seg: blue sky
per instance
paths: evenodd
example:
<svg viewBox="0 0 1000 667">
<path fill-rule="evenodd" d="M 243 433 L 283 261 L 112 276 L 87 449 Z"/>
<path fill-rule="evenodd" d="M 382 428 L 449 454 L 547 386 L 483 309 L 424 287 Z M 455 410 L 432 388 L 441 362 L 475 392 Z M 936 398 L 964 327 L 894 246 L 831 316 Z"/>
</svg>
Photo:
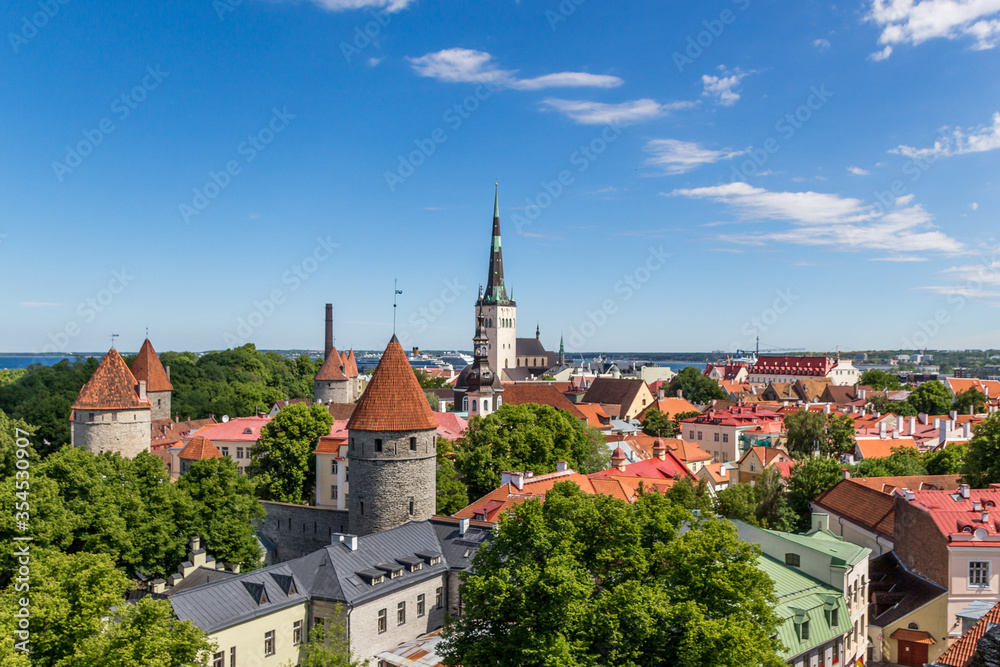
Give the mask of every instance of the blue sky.
<svg viewBox="0 0 1000 667">
<path fill-rule="evenodd" d="M 764 347 L 826 349 L 990 347 L 1000 338 L 1000 266 L 996 219 L 1000 204 L 1000 2 L 923 0 L 644 2 L 495 2 L 484 8 L 420 0 L 212 0 L 142 3 L 16 0 L 2 10 L 0 148 L 0 350 L 101 350 L 117 332 L 121 350 L 136 350 L 147 326 L 157 349 L 216 349 L 250 341 L 263 348 L 321 348 L 323 303 L 335 303 L 338 347 L 381 348 L 391 334 L 393 278 L 400 280 L 398 329 L 405 343 L 428 348 L 470 348 L 476 290 L 486 277 L 494 180 L 499 179 L 507 281 L 518 301 L 519 333 L 531 336 L 537 322 L 550 349 L 564 332 L 569 350 L 680 351 L 750 347 L 757 330 Z"/>
</svg>

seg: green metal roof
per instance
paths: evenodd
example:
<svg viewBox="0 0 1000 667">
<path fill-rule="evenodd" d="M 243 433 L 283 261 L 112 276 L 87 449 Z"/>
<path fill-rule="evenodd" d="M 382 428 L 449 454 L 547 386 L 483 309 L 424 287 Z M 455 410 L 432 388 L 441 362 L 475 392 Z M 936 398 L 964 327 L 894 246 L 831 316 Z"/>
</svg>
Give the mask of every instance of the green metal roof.
<svg viewBox="0 0 1000 667">
<path fill-rule="evenodd" d="M 806 534 L 796 534 L 770 530 L 766 530 L 765 532 L 811 550 L 831 557 L 833 566 L 850 567 L 856 564 L 871 553 L 871 549 L 859 546 L 829 532 L 823 531 L 816 531 Z"/>
<path fill-rule="evenodd" d="M 785 621 L 778 629 L 777 637 L 786 648 L 780 655 L 786 660 L 824 644 L 846 633 L 851 624 L 850 617 L 842 594 L 837 588 L 823 583 L 804 574 L 796 568 L 786 566 L 774 558 L 762 554 L 757 565 L 774 581 L 778 604 L 774 611 Z M 809 640 L 800 640 L 799 625 L 805 620 L 809 621 Z M 831 627 L 828 612 L 837 609 L 838 625 Z"/>
</svg>

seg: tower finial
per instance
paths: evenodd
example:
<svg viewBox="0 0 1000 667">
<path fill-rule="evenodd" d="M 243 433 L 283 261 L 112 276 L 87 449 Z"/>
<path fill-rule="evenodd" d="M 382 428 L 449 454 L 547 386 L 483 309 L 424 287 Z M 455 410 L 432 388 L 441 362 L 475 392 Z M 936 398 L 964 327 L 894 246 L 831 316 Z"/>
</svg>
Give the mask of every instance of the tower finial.
<svg viewBox="0 0 1000 667">
<path fill-rule="evenodd" d="M 393 337 L 396 333 L 396 316 L 397 302 L 396 297 L 404 292 L 398 289 L 398 279 L 394 278 L 394 286 L 393 319 Z"/>
<path fill-rule="evenodd" d="M 115 347 L 115 340 L 119 335 L 120 334 L 113 333 L 111 335 L 110 333 L 111 343 L 111 348 L 114 349 Z"/>
<path fill-rule="evenodd" d="M 498 179 L 495 185 L 495 198 L 494 217 L 495 221 L 499 219 L 499 215 L 498 192 Z"/>
</svg>

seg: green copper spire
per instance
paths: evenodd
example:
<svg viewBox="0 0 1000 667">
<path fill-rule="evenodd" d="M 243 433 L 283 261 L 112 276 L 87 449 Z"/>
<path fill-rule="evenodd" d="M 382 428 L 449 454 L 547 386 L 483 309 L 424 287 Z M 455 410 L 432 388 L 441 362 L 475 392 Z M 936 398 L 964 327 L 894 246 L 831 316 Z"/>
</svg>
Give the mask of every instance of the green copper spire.
<svg viewBox="0 0 1000 667">
<path fill-rule="evenodd" d="M 499 220 L 498 185 L 495 194 L 494 216 L 492 230 L 491 249 L 488 278 L 484 296 L 476 303 L 496 305 L 514 305 L 513 299 L 509 297 L 504 284 L 504 278 Z"/>
</svg>

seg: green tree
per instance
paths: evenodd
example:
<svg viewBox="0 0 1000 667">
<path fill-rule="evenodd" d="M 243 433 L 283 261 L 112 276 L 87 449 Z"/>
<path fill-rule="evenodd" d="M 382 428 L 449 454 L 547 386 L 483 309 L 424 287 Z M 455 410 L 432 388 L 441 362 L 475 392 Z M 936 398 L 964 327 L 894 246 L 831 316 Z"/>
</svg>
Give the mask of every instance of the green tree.
<svg viewBox="0 0 1000 667">
<path fill-rule="evenodd" d="M 30 658 L 34 665 L 55 665 L 75 652 L 76 647 L 87 639 L 100 633 L 104 624 L 103 619 L 114 606 L 124 606 L 124 594 L 132 586 L 125 574 L 114 567 L 113 561 L 104 555 L 87 553 L 67 554 L 31 547 L 30 590 L 23 587 L 24 583 L 15 581 L 0 593 L 0 645 L 6 654 L 12 648 L 18 621 L 15 615 L 20 597 L 30 597 Z"/>
<path fill-rule="evenodd" d="M 438 396 L 434 393 L 429 391 L 425 391 L 424 394 L 427 401 L 432 411 L 437 412 L 439 409 L 440 404 L 440 400 Z"/>
<path fill-rule="evenodd" d="M 451 516 L 469 504 L 468 491 L 457 470 L 454 463 L 454 450 L 450 441 L 442 437 L 437 437 L 436 502 L 436 514 Z"/>
<path fill-rule="evenodd" d="M 833 455 L 838 455 L 846 453 L 852 450 L 856 444 L 854 421 L 851 417 L 844 415 L 830 414 L 828 417 L 825 432 L 827 448 L 826 452 Z"/>
<path fill-rule="evenodd" d="M 784 420 L 786 431 L 786 447 L 788 452 L 794 456 L 802 458 L 811 456 L 816 448 L 823 452 L 826 436 L 826 414 L 803 409 L 786 416 Z"/>
<path fill-rule="evenodd" d="M 889 457 L 877 459 L 863 459 L 855 467 L 851 474 L 861 477 L 906 476 L 920 476 L 929 474 L 922 463 L 920 453 L 916 448 L 899 446 L 892 449 L 892 453 Z"/>
<path fill-rule="evenodd" d="M 710 512 L 713 508 L 713 499 L 706 483 L 703 479 L 696 482 L 687 477 L 679 479 L 666 491 L 665 496 L 674 504 L 689 510 L 698 510 L 704 512 Z"/>
<path fill-rule="evenodd" d="M 189 620 L 181 621 L 176 618 L 168 601 L 145 597 L 133 605 L 119 605 L 116 617 L 103 630 L 84 639 L 77 647 L 73 655 L 59 663 L 59 667 L 129 667 L 152 665 L 159 667 L 188 667 L 192 665 L 207 665 L 215 645 L 210 642 L 201 629 Z"/>
<path fill-rule="evenodd" d="M 655 408 L 651 408 L 646 413 L 646 418 L 642 423 L 643 429 L 643 433 L 650 436 L 660 436 L 666 438 L 670 438 L 674 436 L 675 432 L 675 423 L 669 418 L 669 414 L 661 411 Z"/>
<path fill-rule="evenodd" d="M 760 522 L 757 517 L 757 509 L 759 504 L 755 485 L 747 484 L 734 484 L 716 493 L 716 512 L 725 517 L 732 520 L 739 520 L 754 525 L 760 526 Z"/>
<path fill-rule="evenodd" d="M 923 463 L 929 475 L 956 475 L 961 474 L 970 447 L 963 443 L 952 443 L 938 450 L 927 452 L 923 455 Z"/>
<path fill-rule="evenodd" d="M 594 427 L 588 425 L 584 428 L 586 440 L 586 449 L 584 454 L 580 459 L 577 471 L 583 474 L 588 474 L 608 470 L 611 466 L 611 452 L 608 446 L 604 433 Z"/>
<path fill-rule="evenodd" d="M 190 522 L 185 525 L 184 536 L 199 535 L 205 549 L 219 561 L 240 565 L 243 572 L 260 566 L 261 552 L 256 537 L 255 522 L 264 518 L 266 513 L 256 499 L 254 486 L 250 478 L 239 473 L 237 464 L 228 457 L 221 459 L 207 459 L 194 462 L 176 485 L 192 502 Z"/>
<path fill-rule="evenodd" d="M 907 400 L 919 413 L 925 413 L 929 415 L 941 415 L 948 414 L 952 405 L 951 392 L 939 381 L 935 380 L 922 384 L 912 391 Z"/>
<path fill-rule="evenodd" d="M 814 500 L 824 492 L 838 483 L 843 477 L 843 466 L 834 458 L 808 458 L 793 469 L 787 484 L 787 500 L 789 508 L 794 516 L 794 531 L 802 532 L 809 529 L 811 520 L 811 513 L 810 502 Z"/>
<path fill-rule="evenodd" d="M 667 388 L 667 396 L 678 396 L 678 391 L 682 391 L 684 399 L 696 404 L 704 404 L 716 399 L 722 400 L 726 399 L 726 394 L 714 379 L 705 376 L 696 368 L 689 366 L 681 370 L 671 381 Z"/>
<path fill-rule="evenodd" d="M 953 409 L 962 415 L 969 414 L 977 414 L 985 411 L 988 398 L 984 392 L 974 388 L 970 388 L 965 391 L 959 393 L 955 398 L 953 405 Z"/>
<path fill-rule="evenodd" d="M 760 547 L 741 542 L 731 524 L 710 518 L 692 522 L 690 513 L 659 494 L 641 494 L 633 505 L 601 494 L 587 495 L 572 483 L 561 483 L 548 492 L 544 503 L 532 499 L 502 516 L 495 537 L 475 554 L 472 571 L 462 575 L 465 613 L 445 628 L 442 652 L 447 665 L 505 666 L 510 665 L 609 665 L 663 667 L 670 665 L 738 667 L 751 665 L 782 666 L 775 635 L 779 620 L 772 608 L 776 604 L 771 579 L 756 566 Z M 689 521 L 689 529 L 680 536 L 677 528 Z"/>
<path fill-rule="evenodd" d="M 986 488 L 989 484 L 1000 482 L 1000 413 L 992 413 L 975 428 L 974 435 L 968 446 L 969 450 L 962 468 L 963 480 L 976 488 Z"/>
<path fill-rule="evenodd" d="M 447 379 L 443 377 L 437 377 L 431 378 L 427 372 L 421 369 L 414 369 L 415 374 L 421 387 L 425 389 L 442 388 L 447 386 Z"/>
<path fill-rule="evenodd" d="M 457 443 L 456 466 L 468 487 L 470 497 L 477 498 L 499 487 L 502 471 L 532 471 L 537 474 L 555 472 L 558 460 L 566 461 L 572 468 L 583 471 L 594 452 L 595 445 L 583 423 L 569 413 L 546 405 L 529 404 L 517 405 L 503 404 L 500 409 L 484 418 L 476 417 L 471 419 L 466 433 Z"/>
<path fill-rule="evenodd" d="M 309 638 L 302 650 L 302 657 L 295 667 L 365 667 L 369 664 L 365 661 L 354 659 L 347 638 L 347 633 L 339 605 L 327 618 L 327 624 L 315 624 L 309 634 Z M 280 667 L 294 667 L 290 661 Z"/>
<path fill-rule="evenodd" d="M 264 499 L 299 504 L 307 504 L 312 496 L 315 477 L 315 447 L 320 437 L 329 435 L 334 419 L 323 405 L 314 405 L 310 407 L 303 403 L 296 403 L 284 408 L 262 428 L 260 437 L 251 449 L 252 461 L 246 472 L 255 479 L 259 496 Z"/>
<path fill-rule="evenodd" d="M 895 414 L 901 416 L 916 416 L 918 412 L 911 403 L 904 401 L 891 401 L 885 394 L 876 394 L 867 398 L 866 411 L 871 414 L 877 412 L 881 414 Z"/>
<path fill-rule="evenodd" d="M 858 384 L 864 386 L 869 386 L 879 391 L 886 390 L 896 390 L 901 388 L 901 384 L 898 376 L 879 369 L 870 369 L 861 374 Z"/>
</svg>

